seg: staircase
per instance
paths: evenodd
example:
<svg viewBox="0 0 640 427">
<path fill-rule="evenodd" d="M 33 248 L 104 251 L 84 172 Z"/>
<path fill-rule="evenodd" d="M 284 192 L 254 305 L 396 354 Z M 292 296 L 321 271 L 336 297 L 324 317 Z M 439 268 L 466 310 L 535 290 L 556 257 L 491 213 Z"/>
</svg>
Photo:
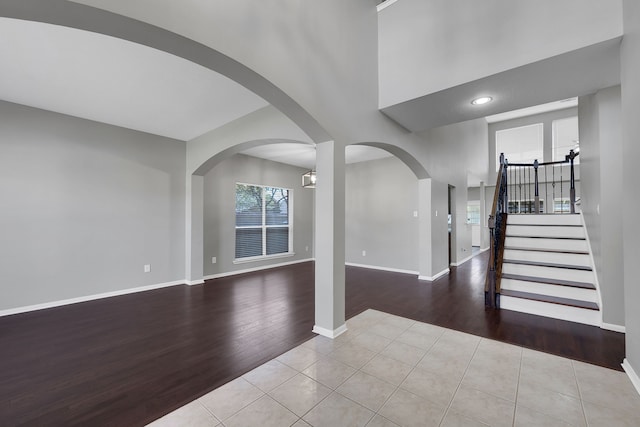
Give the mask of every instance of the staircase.
<svg viewBox="0 0 640 427">
<path fill-rule="evenodd" d="M 508 215 L 507 220 L 501 276 L 500 304 L 501 308 L 597 326 L 601 326 L 601 315 L 595 277 L 583 224 L 580 215 L 576 214 L 555 215 L 551 214 Z"/>
</svg>

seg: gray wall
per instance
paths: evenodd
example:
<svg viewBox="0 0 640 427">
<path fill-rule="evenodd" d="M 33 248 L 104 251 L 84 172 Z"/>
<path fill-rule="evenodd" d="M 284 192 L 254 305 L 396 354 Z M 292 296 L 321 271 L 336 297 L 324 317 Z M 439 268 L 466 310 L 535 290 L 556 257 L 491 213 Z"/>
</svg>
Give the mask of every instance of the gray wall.
<svg viewBox="0 0 640 427">
<path fill-rule="evenodd" d="M 623 195 L 637 195 L 640 181 L 640 146 L 638 139 L 640 132 L 640 108 L 637 103 L 640 98 L 640 81 L 638 77 L 640 73 L 640 3 L 635 0 L 624 0 L 624 24 L 625 34 L 621 47 L 621 74 L 623 123 Z M 624 261 L 626 348 L 627 359 L 635 371 L 636 375 L 640 375 L 640 311 L 637 306 L 640 299 L 640 284 L 638 278 L 638 243 L 640 239 L 640 224 L 637 213 L 640 212 L 640 197 L 625 197 L 622 201 L 624 240 L 623 239 Z"/>
<path fill-rule="evenodd" d="M 466 216 L 468 177 L 470 173 L 482 180 L 486 180 L 486 166 L 488 162 L 488 126 L 483 118 L 436 128 L 420 133 L 421 137 L 425 139 L 426 143 L 424 147 L 424 162 L 432 177 L 439 182 L 455 187 L 452 203 L 454 211 L 452 223 L 454 228 L 452 235 L 452 263 L 460 262 L 471 255 L 471 228 L 466 222 Z M 478 165 L 482 165 L 483 173 L 476 169 Z"/>
<path fill-rule="evenodd" d="M 306 171 L 300 168 L 239 154 L 216 165 L 204 177 L 204 275 L 206 276 L 312 258 L 313 248 L 313 216 L 314 190 L 301 188 L 301 175 Z M 293 189 L 293 248 L 294 256 L 234 264 L 235 252 L 235 186 L 237 182 L 288 188 Z M 211 257 L 217 257 L 217 264 L 212 264 Z"/>
<path fill-rule="evenodd" d="M 1 310 L 80 297 L 184 279 L 184 235 L 185 143 L 178 141 L 9 103 L 0 102 L 0 256 Z M 143 273 L 144 264 L 151 264 L 151 273 Z"/>
<path fill-rule="evenodd" d="M 395 157 L 346 165 L 346 262 L 418 272 L 418 218 L 413 216 L 414 211 L 418 212 L 418 180 L 408 167 Z M 366 251 L 366 256 L 362 256 L 362 251 Z"/>
<path fill-rule="evenodd" d="M 443 0 L 402 0 L 381 11 L 379 15 L 379 49 L 380 105 L 384 107 L 438 91 L 619 36 L 622 32 L 621 0 L 523 0 L 513 1 L 493 0 L 458 0 L 454 2 Z"/>
<path fill-rule="evenodd" d="M 602 296 L 603 308 L 603 322 L 616 325 L 624 325 L 624 288 L 622 238 L 622 213 L 619 202 L 623 199 L 622 186 L 622 168 L 621 112 L 620 85 L 609 89 L 602 90 L 593 95 L 580 98 L 579 114 L 580 128 L 582 201 L 581 206 L 590 240 Z"/>
</svg>

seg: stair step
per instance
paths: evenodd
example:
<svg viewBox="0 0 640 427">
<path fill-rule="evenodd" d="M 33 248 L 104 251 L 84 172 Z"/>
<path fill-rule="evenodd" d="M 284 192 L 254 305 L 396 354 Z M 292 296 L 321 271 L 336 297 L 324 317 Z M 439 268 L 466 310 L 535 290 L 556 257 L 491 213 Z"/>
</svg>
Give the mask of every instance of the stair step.
<svg viewBox="0 0 640 427">
<path fill-rule="evenodd" d="M 533 265 L 513 263 L 502 263 L 502 274 L 511 274 L 523 276 L 528 276 L 537 278 L 579 282 L 594 283 L 595 279 L 593 271 L 587 270 L 550 267 L 542 265 Z"/>
<path fill-rule="evenodd" d="M 595 289 L 577 287 L 561 286 L 554 284 L 549 284 L 533 281 L 525 281 L 507 278 L 501 279 L 501 290 L 505 290 L 518 291 L 536 294 L 593 302 L 599 302 L 598 295 Z"/>
<path fill-rule="evenodd" d="M 602 315 L 601 311 L 557 304 L 516 297 L 512 297 L 502 294 L 500 295 L 500 306 L 502 310 L 509 310 L 557 319 L 601 327 L 602 319 Z"/>
<path fill-rule="evenodd" d="M 580 253 L 534 250 L 521 250 L 506 247 L 502 258 L 517 261 L 526 261 L 540 263 L 547 263 L 577 267 L 590 267 L 591 261 L 588 254 Z"/>
<path fill-rule="evenodd" d="M 562 280 L 553 278 L 545 278 L 503 273 L 501 276 L 502 279 L 510 279 L 530 282 L 543 283 L 553 285 L 573 287 L 578 288 L 595 290 L 597 288 L 591 283 L 566 280 Z"/>
<path fill-rule="evenodd" d="M 513 247 L 505 246 L 505 250 L 524 251 L 547 252 L 551 253 L 566 254 L 589 255 L 588 251 L 571 250 L 555 249 L 545 249 L 521 247 Z"/>
<path fill-rule="evenodd" d="M 588 253 L 588 247 L 585 239 L 567 239 L 541 238 L 514 236 L 511 236 L 507 233 L 505 241 L 505 247 L 515 247 L 551 251 L 572 252 L 576 251 Z"/>
<path fill-rule="evenodd" d="M 503 296 L 526 299 L 536 301 L 567 306 L 598 311 L 599 309 L 598 305 L 594 302 L 571 299 L 525 292 L 509 290 L 506 289 L 501 291 L 501 297 Z"/>
<path fill-rule="evenodd" d="M 509 263 L 514 264 L 535 266 L 546 267 L 558 268 L 565 269 L 570 269 L 584 271 L 592 271 L 592 268 L 588 266 L 563 264 L 547 262 L 534 261 L 524 260 L 508 259 L 504 259 L 502 263 Z"/>
<path fill-rule="evenodd" d="M 516 236 L 528 236 L 538 238 L 571 238 L 584 239 L 585 235 L 583 227 L 580 225 L 560 225 L 556 224 L 550 225 L 530 225 L 508 224 L 507 229 L 507 235 Z"/>
<path fill-rule="evenodd" d="M 506 237 L 522 238 L 537 239 L 561 240 L 571 240 L 582 241 L 587 240 L 583 237 L 558 236 L 546 236 L 532 235 L 518 234 L 511 232 L 507 232 Z"/>
<path fill-rule="evenodd" d="M 520 224 L 553 225 L 582 225 L 582 221 L 579 214 L 531 214 L 527 215 L 509 214 L 507 217 L 507 224 Z"/>
</svg>

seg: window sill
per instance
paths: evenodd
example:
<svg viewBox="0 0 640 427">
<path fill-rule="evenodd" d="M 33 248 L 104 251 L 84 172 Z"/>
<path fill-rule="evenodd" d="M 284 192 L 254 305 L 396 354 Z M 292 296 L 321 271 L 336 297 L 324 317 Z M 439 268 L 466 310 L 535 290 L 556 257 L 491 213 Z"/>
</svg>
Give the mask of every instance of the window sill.
<svg viewBox="0 0 640 427">
<path fill-rule="evenodd" d="M 284 253 L 264 256 L 251 257 L 236 259 L 233 260 L 233 264 L 242 264 L 261 261 L 266 261 L 274 259 L 287 258 L 295 256 L 295 252 Z"/>
</svg>

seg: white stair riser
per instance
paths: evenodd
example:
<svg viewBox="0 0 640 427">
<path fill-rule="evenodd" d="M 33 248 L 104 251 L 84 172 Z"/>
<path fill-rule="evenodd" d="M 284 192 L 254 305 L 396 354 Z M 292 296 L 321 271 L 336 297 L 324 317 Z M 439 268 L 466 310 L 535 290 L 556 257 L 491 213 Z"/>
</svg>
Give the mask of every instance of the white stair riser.
<svg viewBox="0 0 640 427">
<path fill-rule="evenodd" d="M 514 247 L 536 249 L 541 249 L 561 251 L 580 251 L 587 252 L 588 248 L 586 240 L 556 239 L 537 238 L 517 237 L 511 237 L 507 236 L 505 239 L 505 246 L 510 247 Z"/>
<path fill-rule="evenodd" d="M 502 269 L 503 274 L 511 274 L 534 277 L 573 281 L 590 283 L 594 283 L 594 275 L 592 271 L 575 270 L 569 269 L 549 267 L 533 265 L 525 265 L 504 263 Z"/>
<path fill-rule="evenodd" d="M 518 236 L 546 237 L 557 238 L 585 238 L 584 230 L 582 227 L 564 226 L 539 226 L 517 225 L 508 225 L 507 230 L 507 235 Z"/>
<path fill-rule="evenodd" d="M 581 219 L 579 215 L 571 215 L 567 214 L 559 215 L 516 215 L 512 214 L 507 216 L 507 224 L 528 224 L 547 225 L 551 224 L 560 225 L 582 225 Z"/>
<path fill-rule="evenodd" d="M 501 295 L 500 300 L 501 309 L 504 309 L 564 320 L 596 326 L 601 326 L 601 312 L 596 310 L 591 310 L 543 302 L 504 296 Z"/>
<path fill-rule="evenodd" d="M 542 283 L 523 281 L 512 279 L 501 279 L 501 289 L 518 291 L 558 297 L 598 303 L 598 298 L 597 293 L 595 290 L 556 285 L 551 285 Z"/>
<path fill-rule="evenodd" d="M 542 263 L 552 263 L 575 266 L 589 267 L 591 262 L 589 255 L 585 254 L 561 253 L 551 252 L 531 251 L 519 250 L 505 249 L 503 259 L 535 262 Z"/>
</svg>

